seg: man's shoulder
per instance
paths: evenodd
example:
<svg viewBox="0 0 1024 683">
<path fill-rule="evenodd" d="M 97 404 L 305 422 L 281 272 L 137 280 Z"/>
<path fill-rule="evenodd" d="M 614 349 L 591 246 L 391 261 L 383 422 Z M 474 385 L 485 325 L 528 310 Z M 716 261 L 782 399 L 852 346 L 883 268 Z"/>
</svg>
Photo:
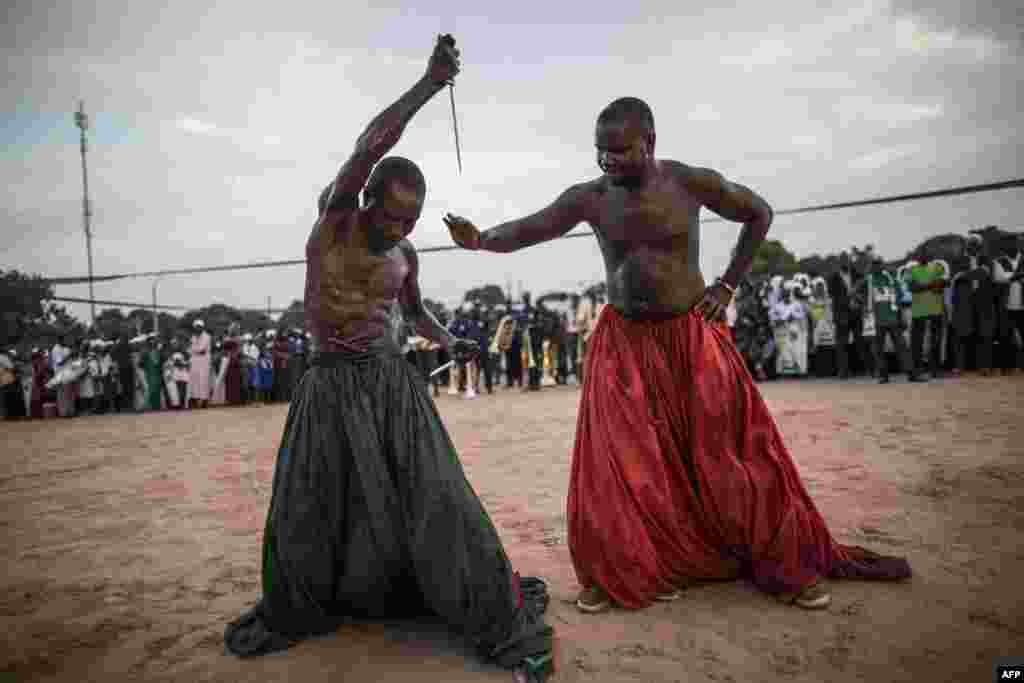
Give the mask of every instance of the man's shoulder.
<svg viewBox="0 0 1024 683">
<path fill-rule="evenodd" d="M 724 181 L 724 177 L 718 170 L 708 167 L 695 166 L 673 159 L 659 159 L 658 162 L 663 174 L 689 187 L 699 188 Z"/>
<path fill-rule="evenodd" d="M 338 237 L 340 232 L 344 232 L 348 227 L 359 207 L 354 207 L 344 207 L 328 208 L 321 212 L 314 224 L 307 242 L 307 257 L 312 255 L 312 253 L 325 246 L 333 246 Z"/>
<path fill-rule="evenodd" d="M 585 205 L 590 202 L 600 198 L 606 194 L 608 187 L 607 183 L 603 177 L 597 177 L 568 186 L 561 196 L 562 201 L 577 202 Z"/>
</svg>

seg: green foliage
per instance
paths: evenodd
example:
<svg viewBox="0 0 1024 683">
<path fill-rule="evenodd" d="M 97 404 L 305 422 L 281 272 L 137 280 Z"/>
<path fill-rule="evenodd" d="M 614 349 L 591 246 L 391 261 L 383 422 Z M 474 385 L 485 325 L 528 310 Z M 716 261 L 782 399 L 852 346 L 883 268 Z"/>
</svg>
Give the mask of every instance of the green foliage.
<svg viewBox="0 0 1024 683">
<path fill-rule="evenodd" d="M 796 256 L 786 248 L 780 240 L 765 240 L 761 245 L 756 254 L 750 272 L 754 275 L 786 275 L 798 272 L 798 262 Z"/>
<path fill-rule="evenodd" d="M 0 343 L 5 346 L 14 344 L 29 336 L 34 329 L 46 324 L 48 320 L 46 301 L 53 297 L 53 288 L 39 276 L 21 273 L 16 270 L 0 271 L 0 320 L 2 324 L 0 331 Z"/>
</svg>

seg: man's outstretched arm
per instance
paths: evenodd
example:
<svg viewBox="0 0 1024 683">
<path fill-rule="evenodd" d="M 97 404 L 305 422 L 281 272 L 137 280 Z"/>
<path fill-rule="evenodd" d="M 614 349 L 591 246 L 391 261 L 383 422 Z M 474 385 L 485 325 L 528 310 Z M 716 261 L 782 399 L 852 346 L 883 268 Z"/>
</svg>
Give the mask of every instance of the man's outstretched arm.
<svg viewBox="0 0 1024 683">
<path fill-rule="evenodd" d="M 588 186 L 580 184 L 569 188 L 547 207 L 526 217 L 506 222 L 484 231 L 479 231 L 473 223 L 462 217 L 448 214 L 443 219 L 457 244 L 468 249 L 476 249 L 500 253 L 508 253 L 562 236 L 587 218 L 587 206 Z"/>
<path fill-rule="evenodd" d="M 445 37 L 440 37 L 430 58 L 426 72 L 416 83 L 397 100 L 373 119 L 357 140 L 354 151 L 342 167 L 326 193 L 321 208 L 321 214 L 334 208 L 355 208 L 358 204 L 358 195 L 363 188 L 373 168 L 397 143 L 412 117 L 459 72 L 459 52 L 454 46 L 454 41 L 448 43 Z"/>
<path fill-rule="evenodd" d="M 768 233 L 773 219 L 773 211 L 766 201 L 747 187 L 727 180 L 720 174 L 710 169 L 695 168 L 689 170 L 687 177 L 687 187 L 698 196 L 702 205 L 727 220 L 744 223 L 731 263 L 721 280 L 734 288 L 750 268 L 758 250 Z"/>
</svg>

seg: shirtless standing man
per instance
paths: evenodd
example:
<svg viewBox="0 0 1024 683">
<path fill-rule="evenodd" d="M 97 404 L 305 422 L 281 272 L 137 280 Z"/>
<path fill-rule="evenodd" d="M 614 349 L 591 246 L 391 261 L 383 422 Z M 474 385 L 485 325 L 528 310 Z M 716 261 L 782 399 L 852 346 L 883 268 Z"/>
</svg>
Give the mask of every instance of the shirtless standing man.
<svg viewBox="0 0 1024 683">
<path fill-rule="evenodd" d="M 512 569 L 497 533 L 468 481 L 419 371 L 406 362 L 395 340 L 393 307 L 397 300 L 416 332 L 458 355 L 472 355 L 476 343 L 449 335 L 423 304 L 419 290 L 417 252 L 407 239 L 420 215 L 427 187 L 415 163 L 395 156 L 380 160 L 396 144 L 412 116 L 458 74 L 460 57 L 452 37 L 440 37 L 422 79 L 374 120 L 357 141 L 354 152 L 319 199 L 319 216 L 308 242 L 305 309 L 313 345 L 311 366 L 296 387 L 278 454 L 263 541 L 261 601 L 225 629 L 228 650 L 243 657 L 283 649 L 302 637 L 333 631 L 346 617 L 401 617 L 435 613 L 468 637 L 487 658 L 536 680 L 549 668 L 552 631 L 542 620 L 548 597 L 542 581 L 520 577 Z"/>
<path fill-rule="evenodd" d="M 593 227 L 605 260 L 609 300 L 590 339 L 580 405 L 568 501 L 569 549 L 582 590 L 576 605 L 585 612 L 598 612 L 615 603 L 631 609 L 679 597 L 679 590 L 695 580 L 749 576 L 764 591 L 806 608 L 825 608 L 831 599 L 820 579 L 825 576 L 895 579 L 911 575 L 907 561 L 836 543 L 809 496 L 774 421 L 722 321 L 737 284 L 748 269 L 772 222 L 773 210 L 759 195 L 712 170 L 654 158 L 655 130 L 651 109 L 638 98 L 622 98 L 611 103 L 598 117 L 595 140 L 601 177 L 570 187 L 544 210 L 481 232 L 467 219 L 450 214 L 444 218 L 456 243 L 467 249 L 506 253 L 557 238 L 584 221 Z M 744 226 L 726 274 L 707 286 L 699 266 L 699 212 L 702 206 Z"/>
</svg>

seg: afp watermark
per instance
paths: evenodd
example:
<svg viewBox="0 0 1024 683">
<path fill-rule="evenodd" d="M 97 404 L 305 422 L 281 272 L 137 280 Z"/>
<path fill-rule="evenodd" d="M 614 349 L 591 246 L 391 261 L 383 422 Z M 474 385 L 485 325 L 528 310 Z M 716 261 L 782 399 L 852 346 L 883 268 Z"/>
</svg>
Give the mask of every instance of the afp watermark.
<svg viewBox="0 0 1024 683">
<path fill-rule="evenodd" d="M 995 661 L 994 672 L 994 680 L 997 683 L 1024 683 L 1024 658 L 997 658 Z"/>
</svg>

